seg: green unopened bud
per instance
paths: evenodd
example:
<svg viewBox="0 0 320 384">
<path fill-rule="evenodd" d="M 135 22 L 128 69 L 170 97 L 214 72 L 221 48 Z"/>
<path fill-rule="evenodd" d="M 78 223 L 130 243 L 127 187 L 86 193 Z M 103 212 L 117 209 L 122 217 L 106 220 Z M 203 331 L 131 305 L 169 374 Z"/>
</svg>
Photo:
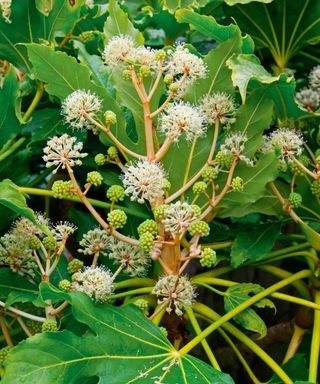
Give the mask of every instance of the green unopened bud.
<svg viewBox="0 0 320 384">
<path fill-rule="evenodd" d="M 218 177 L 219 171 L 218 169 L 211 166 L 207 166 L 203 171 L 201 175 L 205 182 L 210 182 L 214 180 Z"/>
<path fill-rule="evenodd" d="M 56 332 L 58 329 L 58 325 L 56 320 L 47 320 L 42 323 L 42 332 Z"/>
<path fill-rule="evenodd" d="M 169 91 L 173 93 L 176 93 L 179 89 L 179 84 L 175 83 L 173 83 L 169 85 Z"/>
<path fill-rule="evenodd" d="M 44 246 L 47 250 L 53 250 L 57 244 L 57 243 L 53 236 L 47 236 L 43 238 L 42 242 Z"/>
<path fill-rule="evenodd" d="M 151 252 L 151 251 L 153 248 L 153 240 L 154 240 L 153 236 L 150 232 L 146 232 L 140 236 L 139 241 L 140 246 L 144 252 L 145 251 L 147 253 Z"/>
<path fill-rule="evenodd" d="M 73 185 L 71 181 L 70 180 L 68 181 L 58 180 L 54 182 L 51 189 L 52 189 L 54 199 L 55 198 L 64 199 L 66 198 L 73 197 L 75 194 Z"/>
<path fill-rule="evenodd" d="M 234 156 L 231 154 L 225 154 L 221 151 L 220 150 L 217 154 L 215 159 L 216 161 L 220 166 L 222 168 L 229 170 L 234 160 Z"/>
<path fill-rule="evenodd" d="M 311 185 L 311 190 L 312 194 L 313 194 L 318 197 L 320 197 L 320 183 L 317 181 L 313 181 Z"/>
<path fill-rule="evenodd" d="M 35 249 L 36 251 L 36 249 L 40 248 L 41 244 L 41 243 L 40 239 L 36 236 L 32 236 L 29 240 L 29 244 L 30 248 Z"/>
<path fill-rule="evenodd" d="M 106 158 L 104 154 L 100 153 L 96 155 L 94 159 L 95 163 L 99 166 L 101 166 L 105 164 L 106 162 Z"/>
<path fill-rule="evenodd" d="M 169 191 L 171 188 L 171 184 L 169 180 L 165 179 L 164 182 L 165 186 L 164 184 L 164 190 Z"/>
<path fill-rule="evenodd" d="M 125 191 L 123 187 L 119 185 L 111 185 L 113 186 L 109 187 L 106 194 L 109 199 L 114 202 L 123 201 L 125 196 Z"/>
<path fill-rule="evenodd" d="M 164 218 L 164 214 L 165 210 L 170 206 L 166 204 L 164 204 L 157 207 L 153 210 L 154 217 L 157 222 L 159 222 Z"/>
<path fill-rule="evenodd" d="M 101 185 L 103 181 L 103 177 L 102 176 L 99 172 L 95 171 L 94 171 L 87 173 L 87 182 L 95 186 L 99 186 Z"/>
<path fill-rule="evenodd" d="M 70 292 L 71 290 L 71 282 L 69 280 L 63 279 L 65 280 L 60 281 L 59 285 L 59 289 L 65 292 Z"/>
<path fill-rule="evenodd" d="M 160 329 L 160 330 L 165 337 L 168 337 L 168 332 L 166 328 L 162 326 L 158 328 Z"/>
<path fill-rule="evenodd" d="M 207 184 L 205 182 L 201 181 L 199 181 L 194 184 L 192 189 L 194 194 L 198 195 L 201 194 L 206 191 L 207 187 Z"/>
<path fill-rule="evenodd" d="M 117 123 L 117 118 L 116 114 L 112 111 L 106 111 L 105 114 L 104 113 L 106 123 L 109 124 L 113 125 Z"/>
<path fill-rule="evenodd" d="M 75 258 L 69 262 L 67 268 L 68 273 L 71 274 L 75 273 L 82 269 L 84 265 L 83 261 L 80 260 L 76 258 Z"/>
<path fill-rule="evenodd" d="M 201 214 L 201 209 L 198 205 L 194 204 L 190 206 L 193 208 L 191 209 L 193 209 L 195 217 L 196 216 L 200 216 Z"/>
<path fill-rule="evenodd" d="M 108 148 L 107 153 L 110 159 L 113 160 L 117 160 L 118 158 L 118 151 L 116 147 L 113 146 Z"/>
<path fill-rule="evenodd" d="M 210 231 L 210 228 L 208 224 L 204 221 L 195 221 L 191 223 L 188 229 L 189 232 L 191 236 L 198 235 L 202 236 L 200 237 L 205 237 L 209 235 Z"/>
<path fill-rule="evenodd" d="M 27 319 L 26 321 L 25 321 L 28 328 L 31 334 L 34 335 L 38 333 L 41 333 L 42 329 L 42 324 L 36 321 Z"/>
<path fill-rule="evenodd" d="M 155 221 L 151 219 L 148 219 L 146 220 L 138 226 L 138 233 L 140 237 L 143 234 L 148 232 L 155 236 L 158 234 L 158 225 Z"/>
<path fill-rule="evenodd" d="M 131 71 L 129 70 L 123 70 L 122 75 L 125 80 L 130 80 L 131 78 Z"/>
<path fill-rule="evenodd" d="M 294 208 L 299 208 L 301 206 L 302 202 L 302 197 L 299 193 L 291 192 L 288 198 L 288 201 L 290 205 Z"/>
<path fill-rule="evenodd" d="M 146 312 L 146 314 L 149 310 L 149 304 L 147 300 L 143 299 L 139 299 L 135 301 L 134 304 L 135 305 L 143 312 Z"/>
<path fill-rule="evenodd" d="M 127 216 L 124 211 L 120 210 L 121 209 L 117 209 L 112 211 L 107 215 L 109 224 L 115 229 L 122 228 L 124 227 L 127 221 Z"/>
<path fill-rule="evenodd" d="M 79 35 L 79 39 L 84 42 L 85 42 L 85 43 L 90 41 L 94 39 L 95 36 L 93 31 L 85 31 Z"/>
<path fill-rule="evenodd" d="M 216 263 L 217 261 L 216 252 L 212 249 L 207 247 L 203 249 L 200 256 L 200 262 L 201 266 L 209 268 L 213 267 Z"/>
<path fill-rule="evenodd" d="M 167 74 L 164 78 L 164 83 L 168 85 L 172 84 L 172 83 L 174 79 L 173 75 L 171 74 Z"/>
<path fill-rule="evenodd" d="M 142 77 L 146 77 L 150 76 L 151 70 L 149 66 L 142 65 L 140 68 L 139 72 Z"/>
<path fill-rule="evenodd" d="M 293 162 L 290 165 L 290 171 L 294 174 L 298 176 L 298 175 L 302 176 L 305 172 L 299 165 Z M 306 156 L 303 155 L 298 158 L 298 159 L 302 165 L 303 165 L 307 167 L 310 163 L 310 159 Z"/>
<path fill-rule="evenodd" d="M 238 177 L 233 178 L 231 182 L 231 187 L 233 191 L 238 192 L 242 192 L 244 188 L 244 183 L 242 178 L 237 176 Z"/>
<path fill-rule="evenodd" d="M 157 50 L 155 54 L 155 59 L 158 60 L 164 60 L 166 56 L 166 51 L 162 50 Z"/>
<path fill-rule="evenodd" d="M 1 349 L 0 350 L 0 364 L 2 367 L 11 349 L 9 346 L 7 346 Z"/>
</svg>

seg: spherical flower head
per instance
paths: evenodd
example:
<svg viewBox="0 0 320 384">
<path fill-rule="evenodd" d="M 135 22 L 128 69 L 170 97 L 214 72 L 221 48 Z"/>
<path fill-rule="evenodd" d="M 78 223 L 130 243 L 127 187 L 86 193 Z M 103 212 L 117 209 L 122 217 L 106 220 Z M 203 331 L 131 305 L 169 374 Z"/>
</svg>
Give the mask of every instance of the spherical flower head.
<svg viewBox="0 0 320 384">
<path fill-rule="evenodd" d="M 60 180 L 56 180 L 53 184 L 51 189 L 53 193 L 53 197 L 56 198 L 63 199 L 73 197 L 76 195 L 73 185 L 71 180 L 66 181 Z"/>
<path fill-rule="evenodd" d="M 155 236 L 158 234 L 158 229 L 159 231 L 158 225 L 155 221 L 151 219 L 148 219 L 146 220 L 138 226 L 138 233 L 140 237 L 143 234 L 148 232 Z"/>
<path fill-rule="evenodd" d="M 212 181 L 216 179 L 218 176 L 220 169 L 219 171 L 219 166 L 214 166 L 216 167 L 211 166 L 207 166 L 203 171 L 201 175 L 204 181 L 205 182 L 207 183 Z"/>
<path fill-rule="evenodd" d="M 105 164 L 107 160 L 106 161 L 106 156 L 104 154 L 100 153 L 96 155 L 94 159 L 95 163 L 99 166 L 101 166 Z"/>
<path fill-rule="evenodd" d="M 147 200 L 151 203 L 155 202 L 158 199 L 162 199 L 164 196 L 164 192 L 166 185 L 166 179 L 164 170 L 160 164 L 146 160 L 140 160 L 126 167 L 122 180 L 125 190 L 126 195 L 131 195 L 131 201 L 137 201 L 142 204 Z"/>
<path fill-rule="evenodd" d="M 201 100 L 200 109 L 204 116 L 208 124 L 213 125 L 218 121 L 224 128 L 229 129 L 231 125 L 235 123 L 236 119 L 236 108 L 234 103 L 234 99 L 229 95 L 223 92 L 218 92 L 211 95 L 206 96 Z"/>
<path fill-rule="evenodd" d="M 78 249 L 78 252 L 91 256 L 91 255 L 104 254 L 106 250 L 107 250 L 111 243 L 111 237 L 106 232 L 106 231 L 98 228 L 94 228 L 96 229 L 90 230 L 85 234 L 84 234 L 82 239 L 79 244 L 82 248 Z"/>
<path fill-rule="evenodd" d="M 67 167 L 71 168 L 77 165 L 81 165 L 82 163 L 81 158 L 87 156 L 87 153 L 82 153 L 83 143 L 77 143 L 76 137 L 71 137 L 65 133 L 61 137 L 55 136 L 47 142 L 47 146 L 43 150 L 44 154 L 43 159 L 46 163 L 46 167 L 48 168 L 52 166 L 56 167 L 53 173 L 56 173 L 59 168 L 65 169 Z"/>
<path fill-rule="evenodd" d="M 199 195 L 205 192 L 207 188 L 207 186 L 206 182 L 202 181 L 198 181 L 200 182 L 197 182 L 193 185 L 192 190 L 194 194 Z"/>
<path fill-rule="evenodd" d="M 296 93 L 296 99 L 299 104 L 305 109 L 311 112 L 315 111 L 319 108 L 320 104 L 320 94 L 318 90 L 316 90 L 309 88 L 303 88 L 303 89 Z"/>
<path fill-rule="evenodd" d="M 72 290 L 83 292 L 87 294 L 91 298 L 95 301 L 100 302 L 107 302 L 114 289 L 112 274 L 109 270 L 101 266 L 99 267 L 95 267 L 91 266 L 86 268 L 81 271 L 75 273 L 72 277 Z"/>
<path fill-rule="evenodd" d="M 300 175 L 304 175 L 305 171 L 297 164 L 292 162 L 291 164 L 290 162 L 290 171 L 297 176 Z M 307 167 L 310 163 L 310 159 L 307 156 L 303 155 L 298 158 L 298 161 Z"/>
<path fill-rule="evenodd" d="M 133 304 L 137 306 L 142 312 L 148 313 L 149 309 L 149 304 L 147 300 L 143 299 L 140 299 L 136 300 Z"/>
<path fill-rule="evenodd" d="M 40 248 L 41 244 L 41 240 L 36 236 L 32 236 L 29 240 L 29 244 L 30 248 L 35 250 Z"/>
<path fill-rule="evenodd" d="M 95 186 L 99 186 L 101 185 L 103 181 L 103 177 L 102 176 L 99 172 L 95 171 L 92 171 L 87 174 L 87 180 L 86 178 L 87 183 L 89 183 Z"/>
<path fill-rule="evenodd" d="M 7 346 L 0 349 L 0 364 L 2 367 L 11 349 L 11 347 Z"/>
<path fill-rule="evenodd" d="M 200 255 L 200 263 L 202 267 L 212 268 L 216 263 L 217 262 L 217 258 L 216 253 L 213 249 L 207 247 L 203 249 Z"/>
<path fill-rule="evenodd" d="M 127 216 L 124 211 L 123 211 L 119 209 L 112 210 L 114 211 L 109 212 L 107 216 L 109 224 L 115 229 L 122 228 L 124 227 L 127 221 Z"/>
<path fill-rule="evenodd" d="M 198 220 L 200 221 L 195 221 L 191 223 L 188 229 L 189 232 L 191 236 L 193 236 L 197 235 L 201 237 L 204 237 L 208 236 L 210 232 L 210 228 L 208 224 L 204 221 Z"/>
<path fill-rule="evenodd" d="M 264 137 L 265 141 L 263 149 L 263 153 L 274 152 L 283 160 L 287 160 L 291 162 L 293 156 L 301 156 L 303 149 L 303 139 L 301 135 L 293 130 L 287 128 L 283 128 L 274 131 L 269 135 Z"/>
<path fill-rule="evenodd" d="M 93 31 L 86 31 L 82 32 L 79 36 L 79 39 L 85 43 L 90 41 L 94 39 L 95 35 Z"/>
<path fill-rule="evenodd" d="M 302 204 L 302 197 L 299 193 L 293 192 L 291 192 L 288 198 L 288 201 L 290 205 L 294 208 L 299 208 Z"/>
<path fill-rule="evenodd" d="M 309 75 L 309 78 L 310 86 L 314 89 L 319 91 L 320 89 L 320 65 L 316 65 L 311 71 Z"/>
<path fill-rule="evenodd" d="M 58 241 L 67 240 L 77 229 L 77 227 L 73 224 L 66 221 L 62 222 L 62 221 L 54 225 L 52 229 L 52 234 L 55 240 Z"/>
<path fill-rule="evenodd" d="M 139 238 L 139 244 L 141 248 L 144 252 L 149 253 L 152 251 L 154 244 L 154 238 L 153 234 L 149 232 L 144 232 L 146 233 L 141 234 Z"/>
<path fill-rule="evenodd" d="M 85 90 L 76 90 L 68 96 L 64 101 L 62 105 L 62 110 L 61 112 L 64 117 L 66 122 L 72 127 L 76 129 L 86 129 L 91 130 L 95 133 L 97 133 L 97 127 L 90 120 L 90 118 L 95 119 L 99 113 L 101 109 L 101 101 L 96 94 L 90 92 Z"/>
<path fill-rule="evenodd" d="M 184 276 L 169 275 L 163 277 L 159 279 L 152 292 L 152 293 L 158 297 L 158 305 L 166 304 L 166 311 L 170 314 L 174 307 L 175 312 L 178 316 L 182 316 L 184 311 L 185 311 L 191 307 L 195 298 L 195 290 L 193 286 L 188 279 Z"/>
<path fill-rule="evenodd" d="M 157 51 L 148 47 L 142 46 L 140 46 L 136 48 L 132 50 L 131 50 L 127 57 L 127 59 L 131 62 L 137 67 L 139 68 L 139 73 L 144 77 L 146 77 L 155 71 L 158 67 L 158 61 L 156 57 L 156 53 Z"/>
<path fill-rule="evenodd" d="M 118 152 L 117 148 L 112 146 L 108 148 L 107 153 L 110 159 L 113 160 L 117 160 L 118 158 Z"/>
<path fill-rule="evenodd" d="M 220 151 L 224 154 L 222 155 L 232 155 L 240 160 L 244 161 L 247 165 L 253 166 L 253 162 L 246 156 L 241 154 L 245 149 L 245 144 L 248 140 L 247 135 L 241 132 L 237 132 L 235 133 L 229 134 L 226 138 L 224 144 L 223 143 L 220 147 Z"/>
<path fill-rule="evenodd" d="M 244 188 L 244 182 L 242 178 L 238 176 L 236 177 L 234 177 L 231 182 L 231 187 L 233 191 L 238 192 L 242 192 Z"/>
<path fill-rule="evenodd" d="M 59 289 L 65 292 L 70 292 L 72 288 L 72 285 L 70 281 L 66 279 L 65 279 L 59 282 Z"/>
<path fill-rule="evenodd" d="M 109 187 L 106 194 L 108 198 L 109 199 L 114 202 L 123 201 L 125 196 L 125 191 L 123 187 L 119 185 L 111 185 L 113 186 Z"/>
<path fill-rule="evenodd" d="M 167 204 L 164 204 L 160 205 L 153 210 L 154 217 L 157 222 L 162 222 L 160 221 L 164 218 L 164 214 L 165 210 L 170 206 Z"/>
<path fill-rule="evenodd" d="M 82 269 L 84 265 L 83 261 L 80 260 L 76 258 L 74 258 L 68 263 L 67 270 L 69 274 L 73 274 L 73 273 L 77 272 Z"/>
<path fill-rule="evenodd" d="M 56 320 L 47 320 L 42 323 L 42 332 L 54 332 L 58 331 L 58 325 Z"/>
<path fill-rule="evenodd" d="M 206 128 L 204 125 L 204 118 L 198 107 L 194 106 L 186 102 L 180 101 L 178 102 L 172 103 L 166 108 L 165 113 L 162 114 L 159 120 L 159 130 L 167 137 L 176 142 L 177 142 L 181 134 L 185 134 L 188 141 L 191 141 L 195 138 L 204 136 L 206 132 Z"/>
<path fill-rule="evenodd" d="M 119 240 L 112 238 L 111 244 L 109 247 L 110 251 L 109 258 L 113 260 L 116 264 L 124 266 L 124 272 L 131 276 L 142 276 L 146 274 L 150 265 L 150 258 L 139 246 L 135 246 Z"/>
<path fill-rule="evenodd" d="M 126 59 L 132 52 L 134 50 L 135 44 L 134 40 L 128 35 L 119 35 L 117 36 L 113 36 L 105 47 L 103 53 L 103 57 L 106 64 L 111 70 L 124 63 Z"/>
<path fill-rule="evenodd" d="M 167 73 L 176 76 L 186 74 L 189 83 L 190 83 L 198 79 L 205 78 L 207 75 L 207 70 L 206 66 L 201 58 L 191 53 L 188 48 L 182 44 L 176 46 L 174 50 L 168 51 L 167 61 L 166 65 L 167 69 Z"/>
<path fill-rule="evenodd" d="M 220 171 L 220 168 L 229 170 L 231 167 L 234 160 L 234 155 L 232 154 L 226 154 L 222 151 L 218 151 L 215 157 L 215 161 L 217 164 L 217 170 Z"/>
<path fill-rule="evenodd" d="M 190 224 L 200 218 L 201 210 L 198 210 L 196 205 L 191 205 L 186 202 L 177 201 L 176 203 L 171 204 L 165 209 L 162 221 L 165 231 L 173 234 L 174 235 L 181 235 L 189 228 Z"/>
<path fill-rule="evenodd" d="M 116 114 L 112 111 L 106 111 L 104 115 L 105 119 L 107 124 L 113 125 L 117 123 L 117 118 Z"/>
<path fill-rule="evenodd" d="M 53 236 L 51 235 L 43 238 L 42 242 L 44 246 L 47 250 L 52 250 L 56 247 L 57 243 L 57 242 Z"/>
<path fill-rule="evenodd" d="M 312 182 L 311 186 L 311 190 L 312 194 L 318 197 L 320 197 L 320 183 L 316 180 Z"/>
</svg>

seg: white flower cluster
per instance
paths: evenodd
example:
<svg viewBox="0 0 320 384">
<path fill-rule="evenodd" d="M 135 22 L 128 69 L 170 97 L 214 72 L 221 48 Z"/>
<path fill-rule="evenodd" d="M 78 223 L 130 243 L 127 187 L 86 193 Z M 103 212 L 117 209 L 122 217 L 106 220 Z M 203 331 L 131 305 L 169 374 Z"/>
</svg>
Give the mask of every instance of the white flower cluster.
<svg viewBox="0 0 320 384">
<path fill-rule="evenodd" d="M 124 63 L 127 58 L 132 55 L 135 48 L 135 42 L 130 36 L 126 35 L 119 35 L 117 36 L 113 36 L 105 47 L 103 53 L 103 57 L 106 64 L 110 69 L 113 69 L 119 65 L 119 64 Z"/>
<path fill-rule="evenodd" d="M 55 240 L 58 241 L 67 240 L 77 229 L 77 227 L 73 224 L 66 221 L 60 221 L 52 227 L 52 234 Z"/>
<path fill-rule="evenodd" d="M 197 107 L 190 104 L 190 103 L 181 101 L 170 104 L 166 109 L 164 114 L 162 114 L 159 120 L 159 130 L 167 137 L 176 142 L 177 142 L 181 134 L 184 133 L 188 141 L 192 141 L 194 138 L 201 137 L 206 134 L 206 128 L 204 124 L 204 119 L 203 115 Z"/>
<path fill-rule="evenodd" d="M 113 279 L 110 271 L 101 266 L 99 267 L 91 267 L 84 268 L 84 270 L 77 272 L 72 275 L 72 290 L 84 292 L 85 293 L 94 300 L 98 302 L 106 302 L 112 293 L 114 289 Z"/>
<path fill-rule="evenodd" d="M 57 166 L 53 173 L 56 173 L 59 168 L 65 169 L 67 166 L 72 167 L 82 164 L 81 158 L 87 156 L 87 153 L 80 153 L 83 148 L 83 143 L 77 143 L 76 137 L 71 137 L 64 133 L 61 137 L 55 136 L 47 142 L 47 146 L 43 150 L 44 154 L 43 159 L 46 163 L 46 167 Z"/>
<path fill-rule="evenodd" d="M 205 117 L 207 123 L 213 125 L 218 120 L 221 125 L 226 129 L 229 129 L 231 125 L 235 123 L 236 119 L 236 109 L 235 104 L 233 98 L 229 95 L 223 92 L 217 92 L 211 95 L 204 96 L 200 104 L 200 109 Z"/>
<path fill-rule="evenodd" d="M 124 266 L 124 272 L 131 276 L 138 276 L 145 275 L 147 271 L 150 264 L 150 258 L 143 252 L 139 246 L 135 246 L 119 240 L 112 238 L 112 240 L 109 248 L 110 248 L 109 258 L 113 260 L 117 264 Z"/>
<path fill-rule="evenodd" d="M 227 136 L 224 143 L 220 147 L 221 152 L 226 155 L 232 155 L 248 164 L 248 165 L 253 166 L 254 164 L 252 160 L 251 160 L 246 156 L 241 154 L 245 149 L 245 144 L 248 140 L 246 134 L 239 132 L 235 133 L 233 133 Z"/>
<path fill-rule="evenodd" d="M 148 47 L 140 46 L 130 51 L 132 52 L 128 54 L 127 60 L 136 66 L 141 67 L 148 68 L 151 72 L 155 71 L 158 67 L 158 62 L 156 58 L 156 50 L 150 48 Z"/>
<path fill-rule="evenodd" d="M 110 235 L 108 235 L 106 231 L 99 228 L 94 228 L 96 229 L 90 230 L 85 234 L 84 234 L 82 239 L 79 244 L 82 248 L 78 249 L 78 252 L 91 256 L 91 255 L 104 254 L 110 245 L 111 243 L 111 239 Z"/>
<path fill-rule="evenodd" d="M 310 112 L 316 111 L 320 106 L 320 65 L 316 65 L 311 71 L 309 75 L 309 87 L 301 89 L 300 91 L 296 93 L 296 100 L 302 107 Z"/>
<path fill-rule="evenodd" d="M 185 74 L 187 77 L 185 82 L 184 87 L 196 81 L 196 80 L 205 78 L 207 75 L 207 68 L 203 61 L 203 59 L 191 53 L 188 48 L 181 44 L 172 49 L 167 51 L 168 56 L 166 62 L 166 72 L 174 77 L 177 81 Z M 181 95 L 181 92 L 178 94 Z"/>
<path fill-rule="evenodd" d="M 282 128 L 272 132 L 269 136 L 264 136 L 265 144 L 264 142 L 263 152 L 274 152 L 279 155 L 282 160 L 288 160 L 290 163 L 292 157 L 301 155 L 303 150 L 303 140 L 302 136 L 293 130 L 286 128 Z"/>
<path fill-rule="evenodd" d="M 12 0 L 0 0 L 0 8 L 2 12 L 2 16 L 5 22 L 10 23 L 11 23 L 10 17 L 11 13 L 11 10 Z"/>
<path fill-rule="evenodd" d="M 165 189 L 167 185 L 167 181 L 164 170 L 160 164 L 146 160 L 140 160 L 131 165 L 127 166 L 122 177 L 122 181 L 125 188 L 125 193 L 131 196 L 131 201 L 137 201 L 142 204 L 147 200 L 152 203 L 159 199 L 163 198 Z"/>
<path fill-rule="evenodd" d="M 158 297 L 158 304 L 166 304 L 166 311 L 170 314 L 174 306 L 175 312 L 178 316 L 182 316 L 184 311 L 191 307 L 195 298 L 195 290 L 189 280 L 184 276 L 169 275 L 163 277 L 159 279 L 152 292 L 152 293 Z"/>
<path fill-rule="evenodd" d="M 177 202 L 171 204 L 164 210 L 162 222 L 164 226 L 165 231 L 170 233 L 174 235 L 182 235 L 189 228 L 190 224 L 194 221 L 199 220 L 201 213 L 200 208 L 196 205 L 191 205 L 186 202 L 177 201 Z"/>
<path fill-rule="evenodd" d="M 83 129 L 83 128 L 91 130 L 95 133 L 99 132 L 98 131 L 96 125 L 91 122 L 88 117 L 95 119 L 100 111 L 101 109 L 101 100 L 95 94 L 85 90 L 77 90 L 67 96 L 62 105 L 62 110 L 61 112 L 65 119 L 66 123 L 67 123 L 74 128 L 79 129 Z"/>
</svg>

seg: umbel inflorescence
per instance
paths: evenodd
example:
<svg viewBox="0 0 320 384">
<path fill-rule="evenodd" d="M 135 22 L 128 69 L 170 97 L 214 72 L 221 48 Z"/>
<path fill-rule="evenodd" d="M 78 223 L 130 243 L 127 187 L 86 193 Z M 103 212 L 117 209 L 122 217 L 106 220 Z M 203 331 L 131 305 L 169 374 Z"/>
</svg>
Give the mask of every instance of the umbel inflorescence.
<svg viewBox="0 0 320 384">
<path fill-rule="evenodd" d="M 317 173 L 307 169 L 301 160 L 304 142 L 300 133 L 283 127 L 266 136 L 264 146 L 253 157 L 247 149 L 250 138 L 247 134 L 234 128 L 237 118 L 237 104 L 232 96 L 224 92 L 212 92 L 191 103 L 187 97 L 188 89 L 207 76 L 208 71 L 202 58 L 191 53 L 185 45 L 181 44 L 166 50 L 156 50 L 139 45 L 131 36 L 117 35 L 109 40 L 103 51 L 103 60 L 108 70 L 122 76 L 134 90 L 135 96 L 141 104 L 143 113 L 143 131 L 145 143 L 145 151 L 128 148 L 117 134 L 116 126 L 118 122 L 116 112 L 103 110 L 103 100 L 90 90 L 80 89 L 68 95 L 62 104 L 62 114 L 67 124 L 73 129 L 85 129 L 93 132 L 106 134 L 111 144 L 105 153 L 91 154 L 99 168 L 109 164 L 119 168 L 119 182 L 106 188 L 106 196 L 109 206 L 108 212 L 102 213 L 95 209 L 87 195 L 91 189 L 102 187 L 104 179 L 98 170 L 89 172 L 82 187 L 77 180 L 73 169 L 89 154 L 83 152 L 83 145 L 74 137 L 66 134 L 50 139 L 45 149 L 43 158 L 48 168 L 54 165 L 56 173 L 59 169 L 66 170 L 71 180 L 57 180 L 53 186 L 53 193 L 60 198 L 79 197 L 101 227 L 87 231 L 80 242 L 79 253 L 91 261 L 91 266 L 83 269 L 83 263 L 75 259 L 68 265 L 72 278 L 70 283 L 64 282 L 62 287 L 84 292 L 96 301 L 107 301 L 112 297 L 116 277 L 122 272 L 130 276 L 146 275 L 152 262 L 159 262 L 163 276 L 159 278 L 152 291 L 158 298 L 158 311 L 163 308 L 180 316 L 191 306 L 195 297 L 195 290 L 191 282 L 184 274 L 190 263 L 197 259 L 202 267 L 213 268 L 219 261 L 214 250 L 201 244 L 210 234 L 209 221 L 216 215 L 220 203 L 228 194 L 244 192 L 247 181 L 237 174 L 238 164 L 247 169 L 253 169 L 259 157 L 272 152 L 283 162 L 295 165 L 299 171 L 312 173 L 316 184 L 319 179 Z M 168 168 L 177 166 L 176 172 L 181 172 L 178 168 L 179 159 L 166 163 L 166 157 L 170 151 L 182 144 L 190 148 L 202 140 L 206 143 L 207 157 L 203 166 L 191 175 L 187 174 L 182 185 L 172 185 L 170 178 L 172 171 Z M 130 221 L 125 206 L 128 199 L 137 204 L 145 205 L 150 216 L 138 226 L 136 233 L 130 233 L 128 225 Z M 157 108 L 151 108 L 153 98 L 159 87 L 166 87 L 164 98 Z M 291 210 L 302 205 L 299 196 L 293 191 L 286 203 Z M 54 228 L 56 241 L 61 241 L 70 234 L 59 225 Z M 112 273 L 100 264 L 107 259 L 114 263 L 117 270 Z M 316 67 L 310 76 L 313 89 L 318 87 L 318 73 Z M 316 191 L 315 183 L 312 188 Z"/>
</svg>

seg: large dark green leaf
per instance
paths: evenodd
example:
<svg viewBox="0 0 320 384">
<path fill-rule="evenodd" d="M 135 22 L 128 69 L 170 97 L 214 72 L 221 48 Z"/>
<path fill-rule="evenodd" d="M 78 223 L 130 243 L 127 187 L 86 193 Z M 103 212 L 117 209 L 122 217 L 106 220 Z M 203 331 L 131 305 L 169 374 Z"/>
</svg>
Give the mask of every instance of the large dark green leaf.
<svg viewBox="0 0 320 384">
<path fill-rule="evenodd" d="M 5 373 L 2 380 L 3 384 L 37 383 L 76 384 L 97 376 L 100 384 L 151 383 L 162 378 L 169 383 L 232 384 L 233 380 L 227 375 L 217 371 L 201 361 L 189 355 L 176 356 L 176 351 L 167 339 L 163 335 L 160 329 L 142 315 L 140 311 L 134 306 L 116 308 L 110 305 L 95 305 L 85 294 L 75 293 L 71 296 L 73 314 L 77 321 L 87 324 L 91 331 L 80 337 L 69 331 L 39 334 L 25 341 L 15 348 L 6 360 Z"/>
<path fill-rule="evenodd" d="M 244 284 L 239 284 L 229 287 L 226 292 L 226 296 L 224 296 L 224 304 L 226 312 L 230 312 L 238 306 L 246 301 L 250 298 L 250 294 L 257 294 L 264 290 L 259 284 L 243 283 Z M 265 337 L 267 330 L 266 325 L 259 315 L 251 308 L 247 308 L 239 314 L 234 317 L 234 321 L 236 322 L 246 329 L 251 331 L 260 333 L 261 337 Z M 274 304 L 268 299 L 263 299 L 254 304 L 260 308 L 268 307 L 271 308 L 275 308 Z"/>
<path fill-rule="evenodd" d="M 238 233 L 232 247 L 231 252 L 231 264 L 233 267 L 237 267 L 247 260 L 253 260 L 255 261 L 260 260 L 272 249 L 275 242 L 279 235 L 280 235 L 281 223 L 277 222 L 272 224 L 270 223 L 254 226 L 250 230 L 243 232 Z"/>
<path fill-rule="evenodd" d="M 0 89 L 0 103 L 1 107 L 0 126 L 0 148 L 9 140 L 13 138 L 20 130 L 20 124 L 15 112 L 15 105 L 18 95 L 18 82 L 17 77 L 13 68 L 11 67 L 6 76 L 3 83 L 2 89 Z"/>
<path fill-rule="evenodd" d="M 27 51 L 23 44 L 44 41 L 52 42 L 58 36 L 63 36 L 71 31 L 77 19 L 79 18 L 81 6 L 85 3 L 85 0 L 70 1 L 68 0 L 56 0 L 50 13 L 47 17 L 36 9 L 35 0 L 20 0 L 12 2 L 11 24 L 5 22 L 1 16 L 0 21 L 0 58 L 5 59 L 11 62 L 16 66 L 25 71 L 32 69 L 27 58 Z"/>
</svg>

